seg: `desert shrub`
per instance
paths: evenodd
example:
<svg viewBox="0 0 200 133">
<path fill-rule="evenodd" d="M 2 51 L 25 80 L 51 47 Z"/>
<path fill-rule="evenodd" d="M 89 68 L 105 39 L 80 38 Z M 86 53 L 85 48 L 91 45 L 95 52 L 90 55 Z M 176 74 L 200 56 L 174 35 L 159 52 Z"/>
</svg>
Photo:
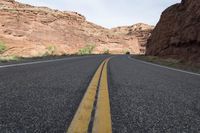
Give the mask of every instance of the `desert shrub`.
<svg viewBox="0 0 200 133">
<path fill-rule="evenodd" d="M 71 54 L 63 53 L 62 52 L 61 56 L 69 56 Z"/>
<path fill-rule="evenodd" d="M 130 52 L 128 51 L 125 53 L 128 55 L 130 55 Z"/>
<path fill-rule="evenodd" d="M 9 9 L 9 12 L 16 13 L 17 13 L 17 10 L 15 9 Z"/>
<path fill-rule="evenodd" d="M 47 51 L 45 52 L 43 56 L 45 56 L 54 55 L 56 51 L 56 47 L 52 45 L 51 45 L 47 47 Z"/>
<path fill-rule="evenodd" d="M 104 54 L 110 54 L 110 53 L 109 49 L 105 49 L 107 50 L 104 50 Z"/>
<path fill-rule="evenodd" d="M 12 61 L 16 61 L 20 60 L 20 58 L 14 55 L 11 56 L 1 57 L 0 58 L 0 62 L 7 62 Z"/>
<path fill-rule="evenodd" d="M 0 41 L 0 54 L 4 52 L 6 50 L 6 46 L 5 43 Z"/>
<path fill-rule="evenodd" d="M 92 54 L 93 49 L 94 51 L 95 45 L 86 45 L 85 47 L 79 50 L 78 54 L 81 55 L 85 55 Z"/>
<path fill-rule="evenodd" d="M 46 49 L 48 49 L 48 51 L 51 55 L 54 54 L 55 54 L 56 48 L 55 46 L 50 46 Z"/>
</svg>

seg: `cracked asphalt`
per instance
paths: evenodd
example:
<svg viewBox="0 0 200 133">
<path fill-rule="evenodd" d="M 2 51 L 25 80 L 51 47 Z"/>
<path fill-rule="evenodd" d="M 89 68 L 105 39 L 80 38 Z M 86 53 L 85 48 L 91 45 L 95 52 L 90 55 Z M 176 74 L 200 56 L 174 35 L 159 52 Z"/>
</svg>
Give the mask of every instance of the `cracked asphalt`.
<svg viewBox="0 0 200 133">
<path fill-rule="evenodd" d="M 113 133 L 200 133 L 200 76 L 172 70 L 143 63 L 133 59 L 128 58 L 128 56 L 116 56 L 109 61 L 108 68 L 108 79 Z M 99 56 L 75 57 L 63 60 L 18 66 L 6 67 L 0 68 L 0 133 L 65 133 L 70 124 L 75 113 L 81 101 L 91 79 L 100 64 L 108 56 L 100 55 Z"/>
</svg>

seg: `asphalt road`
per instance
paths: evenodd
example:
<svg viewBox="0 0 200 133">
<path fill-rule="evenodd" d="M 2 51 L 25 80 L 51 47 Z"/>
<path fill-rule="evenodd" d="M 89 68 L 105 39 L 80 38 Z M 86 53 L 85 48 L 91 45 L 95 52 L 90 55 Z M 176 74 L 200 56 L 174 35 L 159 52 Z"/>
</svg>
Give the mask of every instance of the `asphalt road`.
<svg viewBox="0 0 200 133">
<path fill-rule="evenodd" d="M 112 129 L 113 133 L 196 133 L 200 132 L 200 75 L 192 74 L 169 69 L 148 64 L 132 59 L 127 56 L 116 56 L 108 62 L 108 79 L 110 102 L 112 125 Z M 101 62 L 102 62 L 107 56 L 75 57 L 52 61 L 48 61 L 37 63 L 30 63 L 16 66 L 0 67 L 0 133 L 62 133 L 66 132 L 93 76 Z"/>
<path fill-rule="evenodd" d="M 168 69 L 144 63 L 124 57 L 118 57 L 111 60 L 109 64 L 109 73 L 110 87 L 110 97 L 113 127 L 113 132 L 116 133 L 200 133 L 200 75 L 195 75 Z"/>
<path fill-rule="evenodd" d="M 42 63 L 8 67 L 4 68 L 0 68 L 0 133 L 64 133 L 69 125 L 78 106 L 90 81 L 98 66 L 105 57 L 106 56 L 99 56 L 95 57 L 81 57 L 63 60 L 59 60 L 54 62 L 46 62 Z"/>
</svg>

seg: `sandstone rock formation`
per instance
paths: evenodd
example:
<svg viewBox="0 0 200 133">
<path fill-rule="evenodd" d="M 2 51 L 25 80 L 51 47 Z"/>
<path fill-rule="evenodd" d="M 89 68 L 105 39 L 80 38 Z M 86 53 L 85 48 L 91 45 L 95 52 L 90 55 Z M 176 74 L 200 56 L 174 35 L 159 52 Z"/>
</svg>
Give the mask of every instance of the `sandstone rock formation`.
<svg viewBox="0 0 200 133">
<path fill-rule="evenodd" d="M 139 23 L 131 26 L 124 26 L 111 29 L 112 32 L 118 35 L 125 36 L 130 40 L 133 36 L 137 38 L 139 45 L 140 46 L 136 45 L 135 44 L 135 49 L 138 49 L 139 47 L 139 54 L 145 54 L 146 50 L 146 46 L 147 40 L 150 36 L 152 31 L 154 28 L 154 26 L 146 25 L 148 24 Z"/>
<path fill-rule="evenodd" d="M 48 50 L 53 48 L 54 52 L 53 54 L 61 55 L 62 54 L 72 54 L 76 53 L 87 45 L 95 45 L 94 53 L 102 53 L 109 50 L 110 53 L 118 54 L 128 51 L 132 53 L 139 54 L 145 52 L 140 49 L 144 49 L 145 43 L 153 27 L 146 25 L 142 24 L 134 26 L 126 27 L 122 27 L 128 32 L 121 31 L 120 28 L 112 29 L 110 30 L 97 25 L 87 21 L 85 17 L 75 12 L 62 12 L 57 10 L 53 10 L 45 7 L 36 7 L 29 5 L 19 3 L 13 0 L 0 0 L 0 41 L 4 42 L 7 48 L 1 56 L 7 56 L 11 55 L 27 57 L 37 56 L 41 56 L 45 54 Z"/>
<path fill-rule="evenodd" d="M 162 14 L 161 18 L 159 22 L 152 33 L 147 45 L 147 55 L 154 55 L 159 56 L 176 58 L 189 61 L 195 62 L 200 64 L 200 1 L 198 0 L 182 0 L 182 2 L 178 4 L 176 4 L 166 9 Z"/>
</svg>

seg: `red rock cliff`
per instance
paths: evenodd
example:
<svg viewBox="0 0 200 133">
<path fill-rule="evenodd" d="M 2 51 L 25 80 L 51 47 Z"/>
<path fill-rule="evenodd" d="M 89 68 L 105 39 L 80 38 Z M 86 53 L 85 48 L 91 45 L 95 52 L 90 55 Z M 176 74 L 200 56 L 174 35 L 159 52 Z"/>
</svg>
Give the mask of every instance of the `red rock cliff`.
<svg viewBox="0 0 200 133">
<path fill-rule="evenodd" d="M 176 58 L 194 62 L 200 63 L 200 0 L 182 0 L 182 2 L 178 4 L 176 4 L 168 8 L 162 13 L 160 21 L 159 21 L 154 30 L 149 40 L 148 39 L 147 50 L 147 55 L 152 55 L 168 57 Z"/>
<path fill-rule="evenodd" d="M 96 46 L 93 53 L 102 53 L 108 50 L 111 53 L 116 53 L 114 54 L 123 53 L 129 51 L 136 54 L 140 54 L 141 52 L 140 48 L 141 44 L 144 45 L 142 41 L 146 42 L 148 35 L 151 31 L 153 27 L 146 25 L 150 29 L 145 32 L 143 38 L 143 29 L 135 29 L 135 31 L 130 34 L 117 34 L 112 30 L 107 29 L 87 21 L 85 17 L 75 12 L 62 12 L 57 10 L 53 10 L 45 7 L 36 7 L 29 5 L 19 3 L 12 0 L 0 0 L 0 41 L 5 42 L 7 49 L 0 56 L 7 56 L 11 55 L 28 57 L 44 55 L 47 51 L 53 47 L 55 52 L 54 54 L 72 54 L 77 52 L 88 44 L 93 44 Z M 142 39 L 137 36 L 142 36 Z M 127 26 L 127 31 L 129 28 Z"/>
</svg>

